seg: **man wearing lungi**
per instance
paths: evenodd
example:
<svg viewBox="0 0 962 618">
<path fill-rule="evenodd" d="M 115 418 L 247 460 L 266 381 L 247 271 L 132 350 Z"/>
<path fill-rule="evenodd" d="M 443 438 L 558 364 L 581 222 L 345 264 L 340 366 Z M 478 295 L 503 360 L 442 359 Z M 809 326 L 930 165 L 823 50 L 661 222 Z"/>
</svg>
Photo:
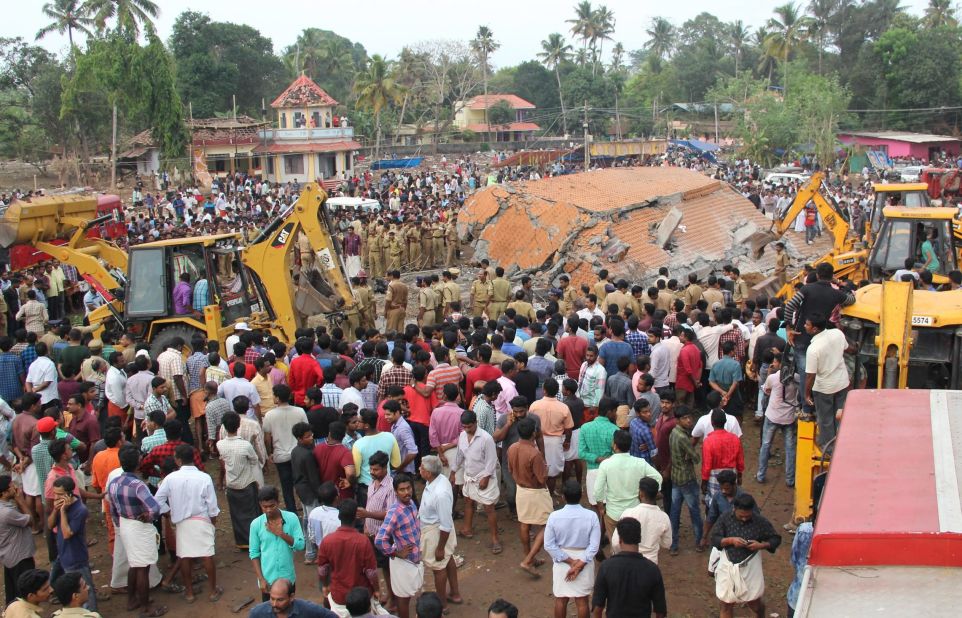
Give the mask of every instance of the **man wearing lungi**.
<svg viewBox="0 0 962 618">
<path fill-rule="evenodd" d="M 222 417 L 221 424 L 227 435 L 216 444 L 221 463 L 218 483 L 219 487 L 225 490 L 235 543 L 239 549 L 247 549 L 249 545 L 250 525 L 262 513 L 257 503 L 258 479 L 257 472 L 262 465 L 251 443 L 237 435 L 241 421 L 240 416 L 231 410 Z"/>
<path fill-rule="evenodd" d="M 106 485 L 106 498 L 109 505 L 109 513 L 123 547 L 129 567 L 127 578 L 128 599 L 127 611 L 139 609 L 144 616 L 159 616 L 167 611 L 167 607 L 152 607 L 149 601 L 149 569 L 158 562 L 158 533 L 152 522 L 160 517 L 161 507 L 151 494 L 146 484 L 135 475 L 140 462 L 140 452 L 136 446 L 128 444 L 121 448 L 118 455 L 123 473 Z"/>
<path fill-rule="evenodd" d="M 447 603 L 462 604 L 463 600 L 459 592 L 458 571 L 456 562 L 452 559 L 457 543 L 452 512 L 454 499 L 453 491 L 450 481 L 442 473 L 442 465 L 438 456 L 423 457 L 419 471 L 421 477 L 426 483 L 420 502 L 419 515 L 421 526 L 421 553 L 423 564 L 433 572 L 436 591 L 440 597 L 443 609 L 447 609 Z M 450 594 L 446 593 L 450 585 Z"/>
<path fill-rule="evenodd" d="M 181 562 L 181 576 L 186 589 L 185 598 L 192 603 L 194 599 L 192 569 L 193 558 L 200 558 L 206 571 L 210 588 L 209 601 L 216 602 L 223 595 L 224 589 L 217 585 L 215 563 L 213 558 L 215 551 L 215 520 L 220 511 L 213 482 L 209 475 L 199 470 L 194 464 L 194 447 L 181 443 L 175 448 L 174 457 L 179 469 L 171 473 L 161 482 L 155 497 L 161 508 L 161 513 L 170 513 L 171 521 L 175 527 L 177 552 Z"/>
<path fill-rule="evenodd" d="M 745 603 L 758 618 L 765 615 L 764 594 L 764 578 L 762 566 L 762 549 L 773 554 L 781 542 L 781 538 L 767 519 L 755 512 L 756 502 L 750 494 L 743 494 L 736 497 L 733 503 L 733 509 L 720 517 L 712 532 L 712 546 L 722 551 L 715 573 L 716 595 L 721 603 L 720 618 L 732 618 L 735 605 Z"/>
<path fill-rule="evenodd" d="M 483 505 L 487 517 L 491 538 L 490 548 L 493 554 L 500 554 L 503 550 L 499 540 L 495 507 L 500 495 L 499 488 L 495 474 L 497 470 L 497 450 L 493 439 L 490 434 L 477 427 L 477 415 L 469 410 L 461 414 L 462 433 L 459 435 L 454 467 L 450 479 L 453 485 L 458 471 L 463 473 L 464 482 L 462 490 L 466 500 L 464 526 L 458 533 L 465 538 L 473 538 L 474 501 Z"/>
<path fill-rule="evenodd" d="M 396 602 L 399 618 L 409 618 L 410 599 L 419 593 L 423 584 L 424 566 L 421 561 L 421 530 L 417 507 L 413 501 L 413 478 L 409 475 L 402 472 L 394 476 L 393 485 L 397 500 L 388 510 L 375 538 L 375 546 L 385 555 L 389 557 L 392 593 Z"/>
<path fill-rule="evenodd" d="M 567 405 L 557 399 L 559 388 L 557 381 L 548 379 L 543 386 L 543 398 L 531 404 L 529 412 L 540 417 L 545 450 L 545 457 L 548 468 L 547 488 L 553 493 L 557 479 L 563 472 L 565 464 L 565 453 L 570 447 L 574 423 Z"/>
<path fill-rule="evenodd" d="M 553 574 L 554 618 L 565 618 L 569 600 L 574 599 L 578 613 L 578 618 L 589 618 L 589 596 L 592 592 L 594 583 L 594 559 L 601 545 L 601 527 L 595 512 L 581 506 L 582 490 L 580 483 L 575 479 L 568 479 L 563 485 L 563 492 L 566 505 L 548 517 L 544 535 L 544 547 L 553 559 Z"/>
<path fill-rule="evenodd" d="M 526 555 L 519 566 L 526 572 L 536 578 L 541 576 L 536 569 L 545 562 L 535 558 L 542 548 L 544 537 L 544 527 L 553 509 L 552 499 L 546 485 L 547 467 L 544 456 L 535 443 L 535 422 L 532 417 L 526 417 L 518 422 L 519 441 L 509 447 L 507 455 L 508 465 L 512 476 L 517 484 L 516 502 L 519 525 L 519 535 Z M 530 535 L 532 526 L 539 528 L 532 544 Z"/>
</svg>

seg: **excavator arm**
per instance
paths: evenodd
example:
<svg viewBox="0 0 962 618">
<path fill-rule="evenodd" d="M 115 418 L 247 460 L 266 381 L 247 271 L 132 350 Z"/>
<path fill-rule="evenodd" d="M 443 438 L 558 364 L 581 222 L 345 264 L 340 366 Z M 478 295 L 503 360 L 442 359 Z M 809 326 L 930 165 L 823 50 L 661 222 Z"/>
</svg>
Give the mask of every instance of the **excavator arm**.
<svg viewBox="0 0 962 618">
<path fill-rule="evenodd" d="M 750 247 L 756 259 L 760 258 L 768 244 L 781 238 L 792 226 L 796 218 L 802 213 L 809 202 L 815 205 L 823 224 L 832 236 L 834 253 L 839 254 L 851 250 L 851 244 L 848 239 L 849 227 L 848 222 L 839 209 L 825 197 L 821 191 L 825 175 L 821 172 L 816 172 L 799 190 L 786 212 L 774 220 L 770 231 L 756 234 L 749 239 Z"/>
<path fill-rule="evenodd" d="M 327 199 L 327 193 L 316 183 L 306 183 L 297 201 L 268 225 L 242 253 L 242 263 L 258 277 L 263 290 L 271 305 L 272 319 L 289 341 L 293 341 L 297 323 L 297 315 L 305 313 L 304 308 L 311 307 L 318 313 L 332 315 L 353 307 L 353 294 L 347 279 L 340 251 L 332 235 L 323 206 Z M 302 269 L 299 275 L 299 284 L 296 289 L 287 276 L 289 269 L 288 256 L 300 231 L 305 234 L 315 257 L 313 269 Z"/>
</svg>

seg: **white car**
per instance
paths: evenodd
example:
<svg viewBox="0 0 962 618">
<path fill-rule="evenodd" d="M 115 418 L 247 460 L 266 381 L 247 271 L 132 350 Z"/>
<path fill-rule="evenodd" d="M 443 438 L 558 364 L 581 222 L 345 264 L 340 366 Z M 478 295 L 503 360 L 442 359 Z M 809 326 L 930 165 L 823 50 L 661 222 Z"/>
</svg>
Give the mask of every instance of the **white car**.
<svg viewBox="0 0 962 618">
<path fill-rule="evenodd" d="M 900 176 L 901 182 L 919 182 L 923 167 L 924 166 L 907 166 L 897 170 Z"/>
<path fill-rule="evenodd" d="M 806 174 L 782 172 L 770 172 L 764 177 L 764 182 L 775 185 L 785 185 L 797 183 L 801 184 L 806 182 L 809 180 L 810 176 Z"/>
</svg>

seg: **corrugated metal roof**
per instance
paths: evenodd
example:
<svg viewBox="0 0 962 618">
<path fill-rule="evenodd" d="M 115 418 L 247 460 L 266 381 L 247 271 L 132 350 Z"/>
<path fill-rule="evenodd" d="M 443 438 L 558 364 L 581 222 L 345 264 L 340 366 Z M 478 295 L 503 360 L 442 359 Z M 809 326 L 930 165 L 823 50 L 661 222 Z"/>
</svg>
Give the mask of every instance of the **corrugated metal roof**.
<svg viewBox="0 0 962 618">
<path fill-rule="evenodd" d="M 880 131 L 876 132 L 858 131 L 856 132 L 851 131 L 838 134 L 843 139 L 847 136 L 898 141 L 921 144 L 921 143 L 946 142 L 960 142 L 960 138 L 949 136 L 930 134 L 890 131 Z"/>
</svg>

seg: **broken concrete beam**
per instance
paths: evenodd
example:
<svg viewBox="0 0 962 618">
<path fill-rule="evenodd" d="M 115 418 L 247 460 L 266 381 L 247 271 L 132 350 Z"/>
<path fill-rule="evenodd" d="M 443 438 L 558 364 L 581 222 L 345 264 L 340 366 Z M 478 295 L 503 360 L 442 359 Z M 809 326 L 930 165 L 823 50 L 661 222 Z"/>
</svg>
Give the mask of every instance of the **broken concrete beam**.
<svg viewBox="0 0 962 618">
<path fill-rule="evenodd" d="M 677 207 L 673 207 L 658 226 L 656 240 L 658 247 L 668 250 L 671 236 L 681 222 L 683 217 L 682 212 Z"/>
</svg>

